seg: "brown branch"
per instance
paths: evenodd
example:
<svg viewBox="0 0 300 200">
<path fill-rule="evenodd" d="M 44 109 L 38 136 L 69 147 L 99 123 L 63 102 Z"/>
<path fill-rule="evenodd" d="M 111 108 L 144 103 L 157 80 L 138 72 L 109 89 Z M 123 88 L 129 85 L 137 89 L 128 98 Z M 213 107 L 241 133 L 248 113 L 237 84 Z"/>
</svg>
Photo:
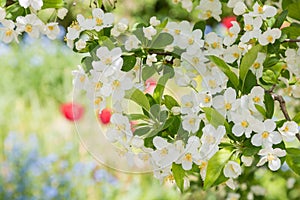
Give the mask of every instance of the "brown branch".
<svg viewBox="0 0 300 200">
<path fill-rule="evenodd" d="M 286 119 L 286 120 L 291 121 L 291 119 L 289 115 L 286 107 L 286 103 L 284 99 L 281 95 L 274 95 L 273 98 L 274 96 L 274 100 L 278 101 L 280 105 L 281 110 L 283 114 Z M 296 135 L 296 136 L 299 141 L 300 141 L 300 136 L 298 132 Z"/>
<path fill-rule="evenodd" d="M 300 42 L 300 39 L 287 39 L 282 42 L 292 42 L 290 43 Z"/>
</svg>

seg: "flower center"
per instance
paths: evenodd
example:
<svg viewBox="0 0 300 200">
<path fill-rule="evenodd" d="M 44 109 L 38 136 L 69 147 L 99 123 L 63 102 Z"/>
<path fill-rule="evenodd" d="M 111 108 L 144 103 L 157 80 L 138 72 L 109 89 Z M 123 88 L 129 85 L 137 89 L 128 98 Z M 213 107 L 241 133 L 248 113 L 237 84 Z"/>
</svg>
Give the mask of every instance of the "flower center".
<svg viewBox="0 0 300 200">
<path fill-rule="evenodd" d="M 269 161 L 271 161 L 275 160 L 275 156 L 272 154 L 268 154 L 267 159 Z"/>
<path fill-rule="evenodd" d="M 215 138 L 213 136 L 209 135 L 207 135 L 206 137 L 205 135 L 205 140 L 208 144 L 212 144 L 215 143 Z"/>
<path fill-rule="evenodd" d="M 107 65 L 113 64 L 112 63 L 112 59 L 113 58 L 109 57 L 105 59 L 104 63 Z"/>
<path fill-rule="evenodd" d="M 48 26 L 48 28 L 51 32 L 52 31 L 54 30 L 54 26 Z"/>
<path fill-rule="evenodd" d="M 239 53 L 235 52 L 233 53 L 233 57 L 238 58 L 239 58 Z"/>
<path fill-rule="evenodd" d="M 289 128 L 290 127 L 286 126 L 283 131 L 286 132 L 290 131 L 289 130 Z"/>
<path fill-rule="evenodd" d="M 85 76 L 81 75 L 79 79 L 82 84 L 85 80 Z"/>
<path fill-rule="evenodd" d="M 208 10 L 207 10 L 205 14 L 206 17 L 209 18 L 212 16 L 212 11 Z"/>
<path fill-rule="evenodd" d="M 97 17 L 96 20 L 96 24 L 99 26 L 103 24 L 103 20 L 102 19 Z"/>
<path fill-rule="evenodd" d="M 257 103 L 260 101 L 260 98 L 256 96 L 256 97 L 253 98 L 253 100 L 256 104 Z"/>
<path fill-rule="evenodd" d="M 269 137 L 269 132 L 265 131 L 262 133 L 262 138 L 265 139 Z"/>
<path fill-rule="evenodd" d="M 255 68 L 256 69 L 260 68 L 260 63 L 256 62 L 253 64 L 254 69 Z"/>
<path fill-rule="evenodd" d="M 28 24 L 25 26 L 25 32 L 30 33 L 32 32 L 32 25 Z"/>
<path fill-rule="evenodd" d="M 263 14 L 263 7 L 259 6 L 258 9 L 258 13 Z"/>
<path fill-rule="evenodd" d="M 208 96 L 207 95 L 204 99 L 205 104 L 206 103 L 209 103 L 211 100 L 212 99 Z"/>
<path fill-rule="evenodd" d="M 210 80 L 209 79 L 208 84 L 211 88 L 216 88 L 217 86 L 216 81 L 214 80 Z"/>
<path fill-rule="evenodd" d="M 211 45 L 213 49 L 215 49 L 219 47 L 220 46 L 219 43 L 215 42 L 213 43 L 211 44 L 213 45 Z"/>
<path fill-rule="evenodd" d="M 185 160 L 190 161 L 188 162 L 192 162 L 192 157 L 191 153 L 187 153 L 186 155 L 185 153 Z"/>
<path fill-rule="evenodd" d="M 181 32 L 182 31 L 178 29 L 174 29 L 176 30 L 174 31 L 176 35 L 179 35 Z"/>
<path fill-rule="evenodd" d="M 193 65 L 197 65 L 200 61 L 198 57 L 193 57 L 192 59 Z"/>
<path fill-rule="evenodd" d="M 272 43 L 274 39 L 273 36 L 269 35 L 268 37 L 267 35 L 267 41 L 271 43 L 271 41 Z"/>
<path fill-rule="evenodd" d="M 104 83 L 98 82 L 95 84 L 95 89 L 97 90 L 101 88 L 102 88 L 103 84 Z"/>
<path fill-rule="evenodd" d="M 5 34 L 7 37 L 11 36 L 13 32 L 14 31 L 10 29 L 6 31 Z"/>
<path fill-rule="evenodd" d="M 113 88 L 115 89 L 119 87 L 120 87 L 120 81 L 116 80 L 114 80 L 113 83 Z"/>
<path fill-rule="evenodd" d="M 232 107 L 233 106 L 229 103 L 226 103 L 225 106 L 226 110 L 230 110 Z"/>
<path fill-rule="evenodd" d="M 247 128 L 249 124 L 248 123 L 248 122 L 244 120 L 244 121 L 241 122 L 241 126 L 245 128 Z"/>
<path fill-rule="evenodd" d="M 199 165 L 200 170 L 205 169 L 206 165 L 207 167 L 207 162 L 205 161 L 203 161 L 200 166 Z"/>
<path fill-rule="evenodd" d="M 97 97 L 94 101 L 94 102 L 96 105 L 100 105 L 100 104 L 103 100 L 103 98 L 101 97 Z"/>
<path fill-rule="evenodd" d="M 252 31 L 253 30 L 253 26 L 250 24 L 246 24 L 245 26 L 245 30 L 248 31 Z"/>
<path fill-rule="evenodd" d="M 160 153 L 162 156 L 166 156 L 168 154 L 168 150 L 165 148 L 163 148 Z"/>
<path fill-rule="evenodd" d="M 189 38 L 188 40 L 188 44 L 191 45 L 194 43 L 194 39 L 193 38 Z"/>
<path fill-rule="evenodd" d="M 189 108 L 193 107 L 193 103 L 191 102 L 187 102 L 184 104 L 186 105 L 184 106 Z"/>
<path fill-rule="evenodd" d="M 191 125 L 194 125 L 196 121 L 195 118 L 190 118 L 192 119 L 189 119 L 188 123 Z"/>
</svg>

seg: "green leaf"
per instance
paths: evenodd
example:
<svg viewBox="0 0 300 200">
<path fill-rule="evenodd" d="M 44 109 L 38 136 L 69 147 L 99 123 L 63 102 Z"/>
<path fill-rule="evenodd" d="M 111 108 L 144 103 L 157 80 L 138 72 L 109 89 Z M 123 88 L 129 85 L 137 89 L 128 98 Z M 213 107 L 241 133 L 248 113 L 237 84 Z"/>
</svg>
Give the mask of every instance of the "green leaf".
<svg viewBox="0 0 300 200">
<path fill-rule="evenodd" d="M 44 0 L 43 3 L 42 9 L 51 8 L 62 8 L 64 5 L 64 1 L 62 0 Z"/>
<path fill-rule="evenodd" d="M 150 132 L 151 128 L 147 126 L 148 127 L 144 127 L 138 128 L 134 131 L 133 135 L 136 135 L 141 136 L 145 135 Z"/>
<path fill-rule="evenodd" d="M 170 73 L 168 73 L 166 74 L 161 77 L 160 78 L 157 83 L 156 87 L 153 94 L 153 97 L 158 104 L 160 104 L 162 99 L 163 91 L 164 93 L 165 86 L 167 82 L 172 76 L 172 74 Z"/>
<path fill-rule="evenodd" d="M 137 89 L 130 89 L 132 90 L 127 90 L 125 93 L 125 98 L 129 99 L 133 101 L 139 105 L 147 111 L 151 110 L 150 109 L 150 105 L 149 102 L 147 98 L 143 92 Z"/>
<path fill-rule="evenodd" d="M 290 27 L 286 27 L 282 29 L 282 32 L 287 35 L 288 38 L 291 39 L 295 39 L 300 36 L 300 27 L 296 26 L 288 26 Z"/>
<path fill-rule="evenodd" d="M 300 149 L 294 148 L 287 148 L 286 151 L 287 153 L 286 158 L 286 162 L 291 169 L 297 174 L 300 175 Z"/>
<path fill-rule="evenodd" d="M 136 62 L 136 57 L 134 56 L 122 56 L 123 60 L 123 65 L 121 70 L 127 72 L 129 71 L 135 66 Z"/>
<path fill-rule="evenodd" d="M 18 4 L 19 3 L 15 3 L 11 5 L 6 8 L 6 14 L 7 12 L 6 18 L 8 19 L 15 20 L 18 16 L 22 16 L 25 15 L 25 9 Z"/>
<path fill-rule="evenodd" d="M 0 7 L 5 7 L 7 1 L 5 0 L 0 0 Z"/>
<path fill-rule="evenodd" d="M 242 89 L 243 94 L 247 94 L 250 93 L 252 88 L 257 85 L 257 80 L 255 75 L 250 71 L 249 71 L 246 77 L 244 86 L 243 91 Z"/>
<path fill-rule="evenodd" d="M 160 29 L 164 29 L 168 23 L 168 18 L 164 19 L 161 23 L 162 24 L 160 24 L 155 28 Z"/>
<path fill-rule="evenodd" d="M 270 119 L 273 117 L 274 111 L 274 99 L 272 97 L 269 93 L 265 93 L 264 97 L 264 101 L 266 109 L 266 117 Z"/>
<path fill-rule="evenodd" d="M 242 91 L 245 81 L 246 77 L 251 66 L 252 66 L 256 59 L 259 51 L 260 51 L 261 47 L 260 45 L 257 45 L 253 47 L 246 53 L 241 62 L 239 74 L 240 78 L 242 81 Z"/>
<path fill-rule="evenodd" d="M 288 14 L 288 10 L 285 10 L 281 12 L 276 19 L 275 24 L 274 23 L 273 28 L 280 28 L 285 20 L 286 20 L 286 18 Z"/>
<path fill-rule="evenodd" d="M 173 163 L 172 166 L 172 170 L 175 181 L 177 185 L 181 192 L 183 192 L 184 188 L 184 183 L 185 171 L 186 170 L 182 169 L 181 165 Z"/>
<path fill-rule="evenodd" d="M 280 60 L 278 57 L 267 57 L 263 64 L 264 68 L 269 68 L 277 64 Z"/>
<path fill-rule="evenodd" d="M 265 110 L 261 105 L 255 104 L 255 108 L 258 109 L 256 110 L 260 112 L 258 113 L 261 113 L 265 118 L 266 116 L 266 111 Z"/>
<path fill-rule="evenodd" d="M 81 61 L 81 65 L 82 63 L 83 68 L 87 74 L 93 67 L 92 66 L 93 59 L 91 58 L 93 57 L 88 56 L 86 57 L 84 57 Z"/>
<path fill-rule="evenodd" d="M 142 79 L 145 81 L 150 78 L 153 74 L 155 74 L 156 71 L 155 71 L 154 67 L 151 67 L 146 65 L 146 67 L 145 65 L 142 69 Z"/>
<path fill-rule="evenodd" d="M 202 32 L 203 34 L 205 32 L 206 24 L 206 22 L 204 21 L 199 21 L 194 25 L 193 30 L 200 29 Z"/>
<path fill-rule="evenodd" d="M 299 13 L 300 7 L 300 1 L 297 1 L 297 2 L 290 4 L 287 9 L 288 9 L 288 16 L 297 20 L 300 20 L 300 11 Z"/>
<path fill-rule="evenodd" d="M 103 6 L 105 11 L 108 12 L 112 11 L 115 7 L 115 2 L 118 2 L 114 0 L 102 0 Z"/>
<path fill-rule="evenodd" d="M 136 120 L 147 119 L 149 118 L 145 115 L 141 114 L 129 114 L 128 116 L 130 120 Z"/>
<path fill-rule="evenodd" d="M 179 106 L 178 102 L 171 96 L 169 95 L 164 95 L 164 103 L 166 107 L 170 110 L 175 106 Z"/>
<path fill-rule="evenodd" d="M 223 173 L 223 169 L 225 165 L 229 159 L 231 155 L 231 151 L 225 150 L 227 149 L 221 149 L 223 150 L 219 150 L 208 162 L 206 178 L 205 177 L 204 185 L 203 189 L 206 190 L 213 186 L 216 181 L 217 181 L 219 176 Z"/>
<path fill-rule="evenodd" d="M 168 45 L 170 45 L 173 41 L 174 40 L 173 36 L 168 33 L 160 33 L 152 42 L 150 46 L 150 48 L 155 49 L 163 49 Z"/>
<path fill-rule="evenodd" d="M 224 116 L 219 113 L 218 111 L 213 108 L 205 107 L 207 108 L 202 108 L 202 109 L 205 113 L 207 120 L 216 128 L 221 125 L 224 125 L 226 129 L 227 132 L 230 132 L 230 127 L 228 123 L 224 117 Z"/>
<path fill-rule="evenodd" d="M 221 69 L 229 79 L 230 81 L 233 85 L 235 89 L 238 89 L 239 87 L 239 81 L 237 76 L 236 75 L 230 68 L 223 60 L 216 56 L 209 56 L 209 59 L 219 67 L 219 69 Z"/>
<path fill-rule="evenodd" d="M 293 118 L 292 120 L 296 122 L 296 124 L 297 122 L 299 126 L 300 124 L 300 112 L 298 112 Z"/>
<path fill-rule="evenodd" d="M 97 0 L 98 6 L 98 8 L 101 8 L 103 3 L 102 0 Z"/>
</svg>

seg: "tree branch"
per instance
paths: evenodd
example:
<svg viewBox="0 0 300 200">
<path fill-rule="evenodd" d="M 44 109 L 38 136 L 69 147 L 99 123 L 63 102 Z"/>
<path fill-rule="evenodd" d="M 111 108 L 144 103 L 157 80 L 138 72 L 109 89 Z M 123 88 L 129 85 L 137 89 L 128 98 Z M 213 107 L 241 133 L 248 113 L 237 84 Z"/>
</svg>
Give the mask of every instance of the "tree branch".
<svg viewBox="0 0 300 200">
<path fill-rule="evenodd" d="M 283 114 L 286 119 L 286 120 L 291 121 L 291 119 L 289 115 L 287 110 L 285 101 L 281 95 L 273 95 L 274 99 L 275 100 L 279 102 L 281 110 Z M 300 141 L 300 136 L 298 132 L 296 135 L 296 136 L 299 141 Z"/>
<path fill-rule="evenodd" d="M 292 42 L 290 43 L 300 42 L 300 39 L 287 39 L 282 42 Z"/>
</svg>

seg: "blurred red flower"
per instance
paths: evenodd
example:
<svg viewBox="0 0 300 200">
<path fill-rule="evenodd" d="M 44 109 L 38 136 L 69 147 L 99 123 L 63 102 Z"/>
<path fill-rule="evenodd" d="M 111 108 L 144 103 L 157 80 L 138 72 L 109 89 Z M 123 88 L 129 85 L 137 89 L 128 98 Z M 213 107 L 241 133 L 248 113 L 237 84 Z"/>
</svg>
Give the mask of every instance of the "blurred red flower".
<svg viewBox="0 0 300 200">
<path fill-rule="evenodd" d="M 108 108 L 106 108 L 102 110 L 100 114 L 99 112 L 99 118 L 102 124 L 106 124 L 110 123 L 111 114 L 111 110 Z"/>
<path fill-rule="evenodd" d="M 221 23 L 228 29 L 231 27 L 232 27 L 232 26 L 231 22 L 234 21 L 236 21 L 236 17 L 232 16 L 228 16 L 228 17 L 223 18 Z"/>
<path fill-rule="evenodd" d="M 84 113 L 84 107 L 79 104 L 68 102 L 70 103 L 65 103 L 61 105 L 60 109 L 62 114 L 64 115 L 67 120 L 72 121 L 76 121 L 82 118 L 82 117 Z"/>
</svg>

